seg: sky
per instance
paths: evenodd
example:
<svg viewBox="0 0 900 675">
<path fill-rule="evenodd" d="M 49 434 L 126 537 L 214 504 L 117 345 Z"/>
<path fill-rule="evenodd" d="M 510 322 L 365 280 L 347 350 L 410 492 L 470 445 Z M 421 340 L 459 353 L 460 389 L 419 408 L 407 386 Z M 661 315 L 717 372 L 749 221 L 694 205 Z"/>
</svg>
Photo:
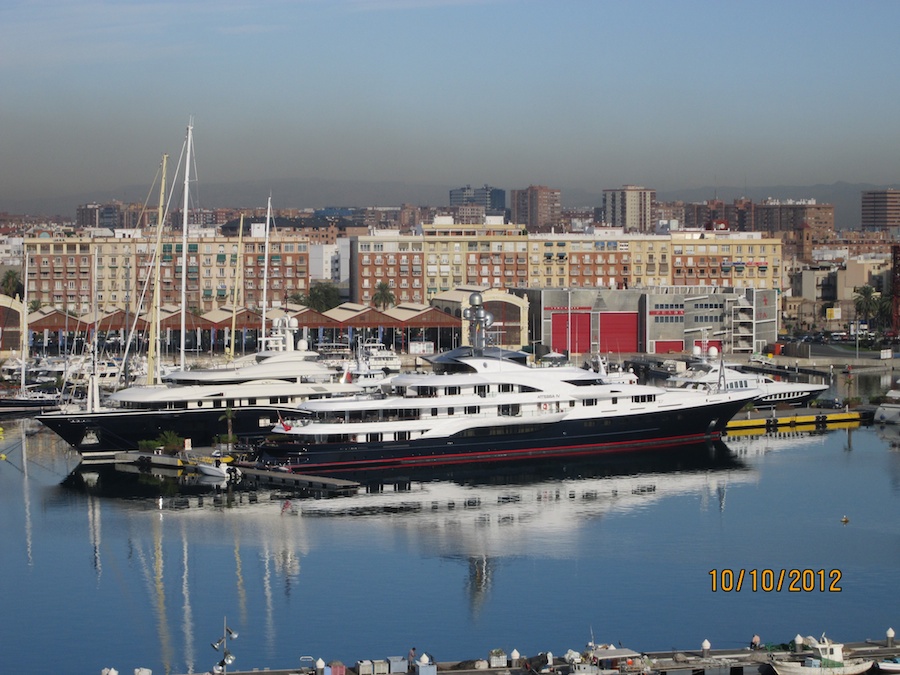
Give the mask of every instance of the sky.
<svg viewBox="0 0 900 675">
<path fill-rule="evenodd" d="M 6 0 L 0 4 L 0 211 L 15 201 L 116 189 L 124 185 L 152 186 L 163 152 L 176 161 L 192 116 L 198 181 L 212 184 L 283 179 L 394 182 L 417 186 L 494 185 L 508 190 L 543 183 L 566 190 L 600 191 L 633 183 L 664 191 L 710 186 L 810 185 L 840 181 L 888 184 L 900 181 L 900 90 L 898 86 L 900 2 L 872 1 L 524 0 Z"/>
</svg>

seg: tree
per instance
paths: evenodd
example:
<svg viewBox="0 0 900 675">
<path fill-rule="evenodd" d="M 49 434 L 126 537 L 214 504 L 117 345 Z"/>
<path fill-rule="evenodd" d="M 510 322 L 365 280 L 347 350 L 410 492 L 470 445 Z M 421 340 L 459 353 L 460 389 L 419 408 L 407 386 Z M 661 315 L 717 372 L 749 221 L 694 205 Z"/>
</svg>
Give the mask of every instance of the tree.
<svg viewBox="0 0 900 675">
<path fill-rule="evenodd" d="M 24 293 L 24 289 L 19 272 L 17 270 L 9 269 L 4 274 L 0 283 L 0 290 L 4 294 L 13 298 L 17 297 L 22 297 Z"/>
<path fill-rule="evenodd" d="M 219 417 L 219 421 L 225 421 L 227 426 L 227 443 L 230 451 L 234 440 L 233 433 L 233 421 L 235 416 L 235 412 L 231 406 L 228 406 L 223 414 Z"/>
<path fill-rule="evenodd" d="M 163 447 L 163 451 L 168 454 L 176 454 L 184 449 L 184 439 L 172 430 L 164 430 L 157 439 L 157 443 Z"/>
<path fill-rule="evenodd" d="M 290 295 L 289 299 L 294 302 L 307 306 L 317 311 L 322 312 L 332 309 L 340 304 L 340 291 L 332 282 L 320 282 L 311 285 L 308 294 L 296 293 Z"/>
<path fill-rule="evenodd" d="M 377 309 L 380 305 L 383 310 L 395 304 L 395 297 L 391 290 L 390 285 L 384 281 L 380 281 L 377 286 L 373 298 L 373 303 Z"/>
<path fill-rule="evenodd" d="M 870 318 L 878 312 L 879 294 L 876 293 L 874 288 L 868 285 L 865 285 L 857 288 L 854 297 L 854 303 L 857 319 L 861 318 L 868 324 Z"/>
</svg>

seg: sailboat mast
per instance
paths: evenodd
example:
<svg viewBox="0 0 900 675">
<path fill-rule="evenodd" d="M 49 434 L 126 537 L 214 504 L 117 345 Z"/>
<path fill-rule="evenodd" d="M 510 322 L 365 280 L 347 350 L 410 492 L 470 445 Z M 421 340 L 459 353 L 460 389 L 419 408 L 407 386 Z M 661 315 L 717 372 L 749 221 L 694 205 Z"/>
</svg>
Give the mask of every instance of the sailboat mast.
<svg viewBox="0 0 900 675">
<path fill-rule="evenodd" d="M 268 199 L 265 227 L 264 248 L 263 290 L 262 299 L 262 309 L 261 318 L 262 322 L 261 329 L 261 340 L 260 349 L 265 349 L 266 331 L 266 319 L 267 297 L 268 282 L 269 262 L 269 232 L 271 216 L 271 193 Z"/>
<path fill-rule="evenodd" d="M 180 370 L 185 371 L 186 329 L 186 293 L 188 250 L 188 224 L 189 190 L 191 155 L 192 143 L 193 118 L 191 116 L 187 129 L 185 164 L 184 191 L 184 201 L 182 213 L 182 261 L 181 288 L 180 361 Z"/>
<path fill-rule="evenodd" d="M 26 388 L 26 370 L 29 353 L 28 324 L 27 316 L 28 308 L 28 279 L 29 265 L 27 247 L 23 241 L 24 269 L 24 278 L 21 317 L 20 325 L 21 339 L 21 356 L 20 393 L 24 395 Z"/>
<path fill-rule="evenodd" d="M 157 234 L 154 260 L 153 291 L 149 324 L 147 378 L 147 384 L 152 385 L 158 383 L 157 372 L 157 353 L 158 347 L 157 343 L 159 327 L 158 322 L 158 311 L 160 299 L 160 288 L 161 246 L 164 214 L 165 208 L 166 180 L 166 174 L 168 155 L 164 154 L 162 158 L 162 166 L 159 202 L 157 220 Z"/>
<path fill-rule="evenodd" d="M 226 354 L 229 361 L 235 359 L 235 347 L 236 339 L 235 335 L 236 327 L 236 318 L 238 298 L 238 292 L 241 287 L 243 278 L 243 257 L 242 244 L 244 215 L 241 213 L 239 229 L 239 234 L 236 259 L 237 263 L 237 267 L 235 271 L 235 279 L 232 289 L 232 312 L 231 323 L 230 344 Z"/>
</svg>

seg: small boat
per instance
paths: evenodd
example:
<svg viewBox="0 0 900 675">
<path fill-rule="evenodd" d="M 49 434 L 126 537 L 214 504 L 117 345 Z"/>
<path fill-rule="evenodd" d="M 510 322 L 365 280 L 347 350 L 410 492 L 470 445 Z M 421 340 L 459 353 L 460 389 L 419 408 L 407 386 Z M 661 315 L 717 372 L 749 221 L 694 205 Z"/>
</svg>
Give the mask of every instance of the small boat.
<svg viewBox="0 0 900 675">
<path fill-rule="evenodd" d="M 896 424 L 900 423 L 900 389 L 891 389 L 885 395 L 882 401 L 875 411 L 874 420 L 877 424 Z"/>
<path fill-rule="evenodd" d="M 878 661 L 876 665 L 880 671 L 891 672 L 900 672 L 900 659 L 896 658 L 888 658 L 881 661 Z"/>
<path fill-rule="evenodd" d="M 803 644 L 804 648 L 811 650 L 813 655 L 808 655 L 804 661 L 785 661 L 776 659 L 771 662 L 772 666 L 779 675 L 859 675 L 868 671 L 876 663 L 871 659 L 844 659 L 843 644 L 834 642 L 823 634 L 819 640 L 811 636 L 805 638 Z"/>
<path fill-rule="evenodd" d="M 196 462 L 196 469 L 201 475 L 225 480 L 239 476 L 239 469 L 231 466 L 218 458 L 213 461 L 204 461 L 200 460 Z"/>
</svg>

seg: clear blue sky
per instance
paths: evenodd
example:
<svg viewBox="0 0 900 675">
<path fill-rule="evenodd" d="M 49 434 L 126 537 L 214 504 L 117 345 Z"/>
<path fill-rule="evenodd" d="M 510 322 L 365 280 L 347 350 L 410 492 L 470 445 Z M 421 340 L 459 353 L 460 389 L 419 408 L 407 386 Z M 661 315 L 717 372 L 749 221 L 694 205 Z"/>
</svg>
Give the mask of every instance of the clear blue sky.
<svg viewBox="0 0 900 675">
<path fill-rule="evenodd" d="M 390 181 L 451 186 L 488 183 L 509 189 L 533 184 L 596 191 L 630 182 L 664 190 L 713 185 L 749 186 L 846 182 L 900 182 L 900 3 L 857 1 L 702 2 L 686 0 L 592 1 L 582 0 L 183 0 L 177 1 L 7 0 L 0 5 L 0 211 L 6 200 L 151 184 L 163 151 L 177 159 L 189 116 L 193 115 L 200 182 L 295 178 Z"/>
</svg>

